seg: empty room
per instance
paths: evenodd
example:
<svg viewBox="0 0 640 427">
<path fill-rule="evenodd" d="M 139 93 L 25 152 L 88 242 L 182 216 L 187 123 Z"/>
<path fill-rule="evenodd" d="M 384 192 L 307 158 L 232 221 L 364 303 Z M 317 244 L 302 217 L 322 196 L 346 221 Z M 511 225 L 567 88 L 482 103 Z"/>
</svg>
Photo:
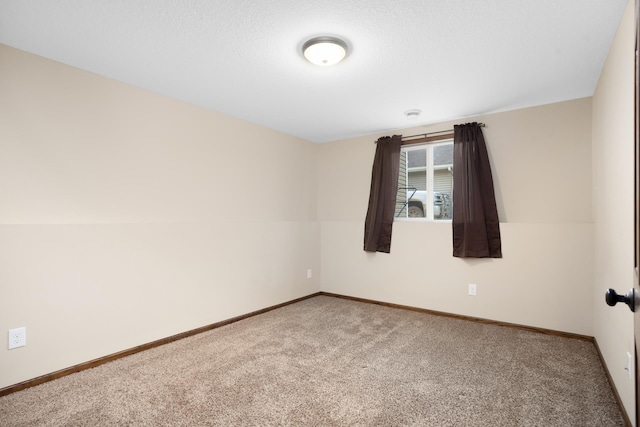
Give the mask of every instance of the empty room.
<svg viewBox="0 0 640 427">
<path fill-rule="evenodd" d="M 0 333 L 0 426 L 132 425 L 638 426 L 635 316 L 638 260 L 637 37 L 637 0 L 477 1 L 218 0 L 105 2 L 96 0 L 0 0 Z"/>
</svg>

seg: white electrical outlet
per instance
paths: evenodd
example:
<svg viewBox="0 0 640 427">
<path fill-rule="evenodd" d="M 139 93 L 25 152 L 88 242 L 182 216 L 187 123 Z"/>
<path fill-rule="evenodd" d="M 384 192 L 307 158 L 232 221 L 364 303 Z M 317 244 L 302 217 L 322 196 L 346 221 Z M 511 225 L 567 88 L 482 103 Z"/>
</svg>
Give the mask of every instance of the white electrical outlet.
<svg viewBox="0 0 640 427">
<path fill-rule="evenodd" d="M 311 279 L 312 277 L 312 269 L 307 269 L 307 279 Z"/>
<path fill-rule="evenodd" d="M 468 287 L 468 294 L 472 296 L 476 296 L 477 294 L 477 288 L 476 284 L 469 284 Z"/>
<path fill-rule="evenodd" d="M 625 369 L 627 372 L 628 378 L 632 378 L 632 356 L 628 351 L 627 354 L 627 365 Z"/>
<path fill-rule="evenodd" d="M 8 348 L 10 350 L 16 348 L 21 347 L 26 345 L 26 327 L 17 328 L 9 330 L 8 337 L 9 337 Z"/>
</svg>

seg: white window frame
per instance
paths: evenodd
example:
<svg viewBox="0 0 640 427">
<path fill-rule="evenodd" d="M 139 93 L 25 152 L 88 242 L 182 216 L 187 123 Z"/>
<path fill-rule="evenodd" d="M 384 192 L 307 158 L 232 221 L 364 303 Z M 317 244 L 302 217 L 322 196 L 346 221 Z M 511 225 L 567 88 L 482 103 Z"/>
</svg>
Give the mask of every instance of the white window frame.
<svg viewBox="0 0 640 427">
<path fill-rule="evenodd" d="M 426 165 L 425 169 L 427 182 L 426 183 L 426 200 L 432 203 L 427 203 L 425 217 L 394 217 L 394 221 L 427 222 L 452 223 L 452 219 L 434 219 L 434 202 L 433 204 L 434 191 L 435 171 L 433 149 L 438 146 L 453 144 L 453 139 L 447 139 L 439 141 L 420 144 L 405 145 L 401 147 L 401 151 L 407 152 L 421 150 L 426 150 Z M 409 178 L 409 168 L 407 165 L 406 172 L 406 181 L 408 184 Z M 412 169 L 413 170 L 421 169 L 421 167 Z"/>
</svg>

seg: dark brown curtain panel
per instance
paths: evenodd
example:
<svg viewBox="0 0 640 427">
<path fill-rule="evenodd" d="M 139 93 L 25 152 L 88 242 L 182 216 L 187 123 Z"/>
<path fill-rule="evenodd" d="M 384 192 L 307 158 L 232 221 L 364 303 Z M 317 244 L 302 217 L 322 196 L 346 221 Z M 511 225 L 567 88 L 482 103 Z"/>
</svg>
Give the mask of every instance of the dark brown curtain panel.
<svg viewBox="0 0 640 427">
<path fill-rule="evenodd" d="M 401 136 L 394 135 L 393 137 L 384 137 L 379 139 L 377 143 L 373 166 L 369 203 L 365 223 L 364 250 L 368 252 L 379 252 L 390 253 L 392 228 L 394 215 L 398 182 L 401 142 Z"/>
<path fill-rule="evenodd" d="M 480 125 L 475 123 L 454 126 L 453 221 L 453 256 L 464 258 L 502 258 L 500 231 L 492 175 L 484 138 Z"/>
</svg>

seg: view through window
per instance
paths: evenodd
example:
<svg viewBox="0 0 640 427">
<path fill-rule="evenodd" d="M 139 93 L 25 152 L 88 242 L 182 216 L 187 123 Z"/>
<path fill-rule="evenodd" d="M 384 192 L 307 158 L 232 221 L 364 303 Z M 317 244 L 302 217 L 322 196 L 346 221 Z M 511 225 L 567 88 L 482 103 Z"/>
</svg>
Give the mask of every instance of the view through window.
<svg viewBox="0 0 640 427">
<path fill-rule="evenodd" d="M 425 218 L 431 220 L 452 220 L 453 196 L 453 140 L 439 143 L 414 146 L 408 145 L 402 147 L 400 159 L 400 167 L 395 215 L 396 218 Z"/>
</svg>

